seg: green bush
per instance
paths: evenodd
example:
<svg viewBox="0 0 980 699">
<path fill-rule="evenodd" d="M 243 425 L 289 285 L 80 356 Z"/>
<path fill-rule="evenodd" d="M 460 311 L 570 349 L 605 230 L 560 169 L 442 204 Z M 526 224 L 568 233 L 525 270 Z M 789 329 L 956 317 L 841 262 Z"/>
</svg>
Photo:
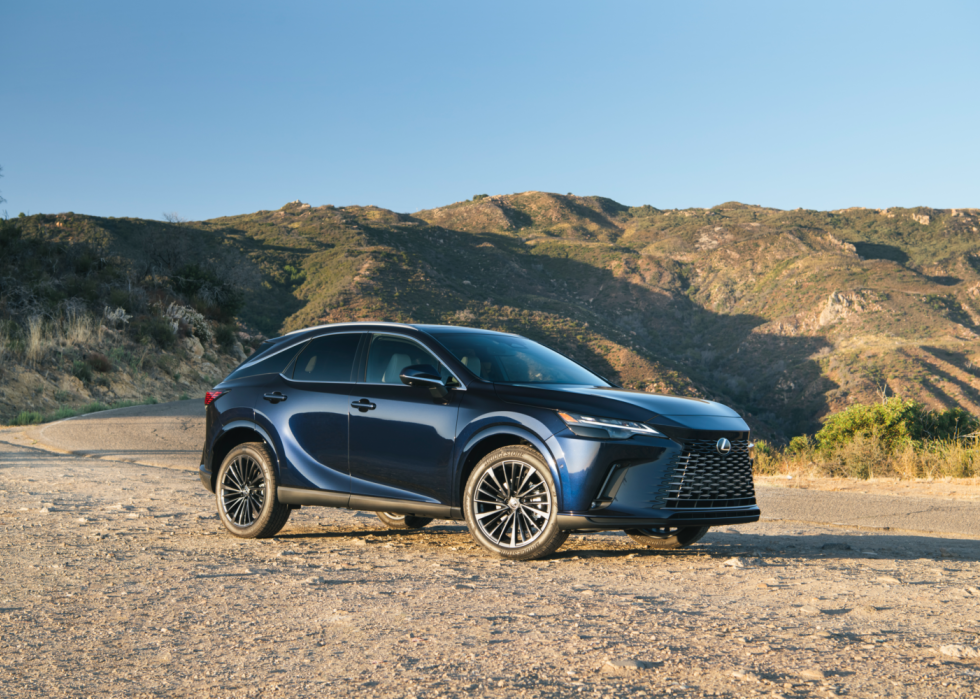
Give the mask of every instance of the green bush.
<svg viewBox="0 0 980 699">
<path fill-rule="evenodd" d="M 788 446 L 786 449 L 787 452 L 792 454 L 801 455 L 812 452 L 816 446 L 813 438 L 807 435 L 793 437 L 790 441 Z"/>
<path fill-rule="evenodd" d="M 765 440 L 756 440 L 754 443 L 756 456 L 763 456 L 772 457 L 777 453 L 772 444 Z"/>
<path fill-rule="evenodd" d="M 114 289 L 110 291 L 108 298 L 108 304 L 114 308 L 122 307 L 127 310 L 131 310 L 132 306 L 130 299 L 130 295 L 128 291 L 124 289 Z"/>
<path fill-rule="evenodd" d="M 139 342 L 152 342 L 164 349 L 171 349 L 177 344 L 177 336 L 170 322 L 166 319 L 159 316 L 141 316 L 132 321 L 129 328 Z"/>
<path fill-rule="evenodd" d="M 40 412 L 28 411 L 23 411 L 16 416 L 11 424 L 16 426 L 38 424 L 44 422 L 44 418 Z"/>
<path fill-rule="evenodd" d="M 171 355 L 157 356 L 154 360 L 157 366 L 169 375 L 175 378 L 179 378 L 177 370 L 180 365 L 180 359 Z"/>
<path fill-rule="evenodd" d="M 93 377 L 92 367 L 87 362 L 79 360 L 75 360 L 73 363 L 72 374 L 82 381 L 87 383 L 92 381 Z"/>
<path fill-rule="evenodd" d="M 237 340 L 237 325 L 234 323 L 221 324 L 216 327 L 214 336 L 217 343 L 226 350 L 230 350 L 234 345 Z"/>
<path fill-rule="evenodd" d="M 906 444 L 919 443 L 928 440 L 951 440 L 977 430 L 978 420 L 968 412 L 960 408 L 954 408 L 937 412 L 929 410 L 925 405 L 916 401 L 892 398 L 883 403 L 868 405 L 856 404 L 832 416 L 815 436 L 819 449 L 824 452 L 834 451 L 853 443 L 859 436 L 876 439 L 888 453 Z"/>
<path fill-rule="evenodd" d="M 32 411 L 22 411 L 10 424 L 15 426 L 39 424 L 81 415 L 114 409 L 143 405 L 158 404 L 156 397 L 150 397 L 140 401 L 120 401 L 110 404 L 105 404 L 98 402 L 93 402 L 77 408 L 63 406 L 53 413 L 45 414 Z"/>
<path fill-rule="evenodd" d="M 204 266 L 196 264 L 183 265 L 172 277 L 171 281 L 174 291 L 190 300 L 193 307 L 208 318 L 221 321 L 228 321 L 235 317 L 244 307 L 244 295 L 240 290 L 228 283 L 215 271 Z"/>
<path fill-rule="evenodd" d="M 110 350 L 109 355 L 111 361 L 122 366 L 130 366 L 133 359 L 132 353 L 121 347 L 115 347 Z"/>
</svg>

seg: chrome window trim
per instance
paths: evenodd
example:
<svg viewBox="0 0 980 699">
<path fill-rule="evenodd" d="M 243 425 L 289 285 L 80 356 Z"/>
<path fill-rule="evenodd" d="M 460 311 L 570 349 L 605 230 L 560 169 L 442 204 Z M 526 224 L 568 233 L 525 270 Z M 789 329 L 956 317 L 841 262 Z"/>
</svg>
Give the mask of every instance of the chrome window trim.
<svg viewBox="0 0 980 699">
<path fill-rule="evenodd" d="M 352 380 L 344 381 L 316 381 L 295 379 L 284 374 L 278 374 L 285 380 L 297 384 L 329 384 L 333 385 L 348 384 L 352 385 L 358 382 Z M 307 344 L 322 338 L 337 335 L 360 334 L 370 334 L 369 331 L 360 330 L 360 331 L 351 330 L 332 333 L 327 333 L 308 339 Z M 357 359 L 357 350 L 355 350 L 355 362 Z M 293 366 L 293 362 L 291 362 L 287 369 Z M 355 368 L 352 364 L 351 371 Z M 299 357 L 299 353 L 295 359 Z"/>
<path fill-rule="evenodd" d="M 434 357 L 435 360 L 448 371 L 457 382 L 457 386 L 447 387 L 456 390 L 467 391 L 466 387 L 453 370 L 435 355 L 431 348 L 427 347 L 423 344 L 414 338 L 394 333 L 377 332 L 367 331 L 368 335 L 392 337 L 415 344 Z M 359 385 L 370 386 L 403 386 L 406 388 L 412 388 L 404 383 L 388 383 L 378 382 L 356 381 L 355 383 Z M 369 360 L 371 344 L 370 342 L 366 350 L 365 361 Z"/>
</svg>

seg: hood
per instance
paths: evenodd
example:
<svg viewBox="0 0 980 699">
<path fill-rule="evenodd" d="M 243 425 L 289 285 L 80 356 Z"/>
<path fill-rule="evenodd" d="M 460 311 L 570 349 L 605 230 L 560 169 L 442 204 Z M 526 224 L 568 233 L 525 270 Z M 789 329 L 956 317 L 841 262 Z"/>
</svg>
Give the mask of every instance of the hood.
<svg viewBox="0 0 980 699">
<path fill-rule="evenodd" d="M 724 418 L 736 420 L 744 425 L 739 415 L 732 409 L 719 403 L 698 399 L 659 395 L 619 388 L 569 385 L 494 384 L 497 395 L 506 402 L 556 410 L 560 409 L 598 416 L 647 422 L 655 417 L 669 417 L 682 424 L 690 422 L 687 418 Z"/>
</svg>

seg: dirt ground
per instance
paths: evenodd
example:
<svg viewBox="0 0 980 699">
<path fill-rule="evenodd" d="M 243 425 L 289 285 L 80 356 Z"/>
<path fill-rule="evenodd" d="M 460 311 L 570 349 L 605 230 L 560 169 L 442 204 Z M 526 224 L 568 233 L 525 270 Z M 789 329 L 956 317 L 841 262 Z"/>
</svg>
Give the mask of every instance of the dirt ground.
<svg viewBox="0 0 980 699">
<path fill-rule="evenodd" d="M 980 541 L 772 522 L 717 528 L 691 549 L 662 553 L 639 548 L 622 533 L 575 535 L 553 559 L 528 563 L 503 562 L 482 552 L 457 523 L 437 522 L 416 533 L 389 531 L 371 514 L 308 508 L 295 512 L 280 536 L 268 541 L 240 541 L 223 532 L 211 497 L 191 471 L 60 455 L 0 443 L 0 695 L 22 697 L 300 697 L 352 695 L 370 697 L 675 697 L 974 697 L 980 695 L 980 659 L 971 656 L 980 644 Z"/>
</svg>

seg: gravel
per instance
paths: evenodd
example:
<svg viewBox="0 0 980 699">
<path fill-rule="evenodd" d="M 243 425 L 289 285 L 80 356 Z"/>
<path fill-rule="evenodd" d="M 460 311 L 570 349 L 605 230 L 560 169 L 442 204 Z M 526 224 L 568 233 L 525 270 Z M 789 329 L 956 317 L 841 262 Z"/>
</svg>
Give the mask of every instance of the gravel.
<svg viewBox="0 0 980 699">
<path fill-rule="evenodd" d="M 319 697 L 351 694 L 368 697 L 811 697 L 972 697 L 980 694 L 980 594 L 980 545 L 977 541 L 777 522 L 718 528 L 690 549 L 664 552 L 642 549 L 620 532 L 575 536 L 550 560 L 517 564 L 488 557 L 456 522 L 437 522 L 418 532 L 390 531 L 366 513 L 309 508 L 296 512 L 278 538 L 242 542 L 225 533 L 211 513 L 214 504 L 192 472 L 51 454 L 0 444 L 0 693 L 7 696 L 194 697 Z"/>
</svg>

